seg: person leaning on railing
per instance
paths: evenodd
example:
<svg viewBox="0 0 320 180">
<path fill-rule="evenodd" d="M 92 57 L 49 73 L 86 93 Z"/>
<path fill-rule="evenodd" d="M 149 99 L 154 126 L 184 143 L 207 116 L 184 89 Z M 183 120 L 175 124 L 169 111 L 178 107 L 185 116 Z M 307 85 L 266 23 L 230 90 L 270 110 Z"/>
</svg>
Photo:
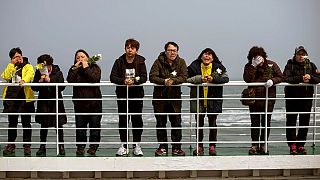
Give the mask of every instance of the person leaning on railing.
<svg viewBox="0 0 320 180">
<path fill-rule="evenodd" d="M 181 128 L 181 114 L 173 115 L 174 114 L 166 115 L 157 113 L 181 113 L 182 102 L 181 97 L 182 92 L 180 86 L 172 86 L 174 85 L 178 85 L 186 82 L 187 76 L 187 67 L 184 59 L 180 58 L 178 55 L 179 46 L 174 42 L 168 42 L 165 46 L 165 51 L 160 53 L 160 54 L 153 64 L 150 71 L 149 78 L 150 82 L 157 84 L 154 88 L 153 95 L 153 99 L 152 103 L 157 123 L 156 122 L 157 132 L 157 140 L 161 143 L 155 153 L 156 156 L 162 156 L 167 155 L 168 150 L 166 126 L 167 122 L 167 116 L 169 116 L 169 120 L 173 128 Z M 182 129 L 171 129 L 171 139 L 173 143 L 172 146 L 172 155 L 183 156 L 186 154 L 181 148 L 181 143 L 179 143 L 182 138 Z"/>
<path fill-rule="evenodd" d="M 201 53 L 197 59 L 191 63 L 188 67 L 188 77 L 187 81 L 194 84 L 209 83 L 220 84 L 229 82 L 229 78 L 227 74 L 226 68 L 224 67 L 214 51 L 210 48 L 205 48 Z M 190 100 L 190 111 L 193 113 L 198 113 L 197 109 L 199 108 L 199 113 L 204 113 L 199 115 L 195 114 L 195 118 L 197 121 L 197 116 L 199 116 L 199 123 L 198 125 L 200 128 L 204 126 L 205 113 L 222 113 L 222 99 L 203 99 L 205 100 L 200 100 L 198 105 L 196 100 Z M 190 98 L 222 98 L 223 92 L 223 86 L 191 86 L 190 93 Z M 217 124 L 216 122 L 217 118 L 217 114 L 207 114 L 208 118 L 209 126 L 216 129 L 209 129 L 209 141 L 217 141 Z M 199 143 L 198 147 L 193 151 L 193 155 L 203 155 L 204 153 L 203 143 Z M 216 143 L 209 143 L 209 155 L 214 156 L 217 154 L 216 149 Z M 203 129 L 199 129 L 197 136 L 199 142 L 202 142 L 203 138 Z M 200 90 L 197 93 L 197 87 Z"/>
<path fill-rule="evenodd" d="M 88 123 L 90 128 L 101 128 L 101 121 L 102 115 L 93 115 L 89 113 L 102 113 L 102 97 L 101 93 L 100 86 L 73 86 L 73 97 L 74 109 L 75 113 L 87 113 L 84 115 L 75 115 L 76 129 L 76 136 L 77 148 L 76 155 L 83 156 L 85 152 L 85 146 L 84 142 L 87 142 L 87 129 Z M 99 66 L 95 63 L 88 63 L 89 57 L 88 53 L 81 49 L 75 53 L 74 64 L 69 70 L 67 80 L 70 83 L 100 83 L 101 75 L 101 70 Z M 100 145 L 96 143 L 101 141 L 101 129 L 91 129 L 89 138 L 90 144 L 90 148 L 86 151 L 90 155 L 95 155 L 99 146 Z M 92 98 L 100 100 L 76 100 L 81 98 L 92 99 Z"/>
<path fill-rule="evenodd" d="M 37 58 L 37 64 L 41 66 L 36 70 L 34 79 L 32 83 L 63 83 L 64 79 L 63 74 L 58 65 L 53 64 L 53 58 L 47 54 L 43 54 Z M 37 107 L 36 113 L 56 113 L 56 98 L 63 98 L 61 93 L 65 88 L 65 86 L 58 86 L 58 97 L 56 97 L 56 86 L 32 86 L 32 90 L 39 92 L 38 96 Z M 35 122 L 41 124 L 40 135 L 40 141 L 43 143 L 47 142 L 48 127 L 56 127 L 56 115 L 45 115 L 37 114 L 35 117 Z M 59 126 L 58 135 L 58 139 L 59 143 L 64 142 L 63 125 L 67 123 L 67 115 L 58 115 L 58 128 Z M 42 144 L 41 144 L 36 154 L 38 156 L 46 156 L 46 144 Z M 58 113 L 65 113 L 65 110 L 63 100 L 58 100 Z M 64 144 L 59 144 L 59 155 L 64 157 L 65 153 Z M 52 100 L 40 100 L 42 99 L 54 99 Z"/>
<path fill-rule="evenodd" d="M 266 98 L 266 88 L 268 88 L 268 98 L 276 98 L 276 89 L 275 84 L 281 83 L 283 78 L 282 73 L 278 65 L 273 61 L 267 59 L 267 54 L 263 48 L 255 46 L 250 49 L 247 57 L 248 61 L 245 65 L 244 69 L 243 76 L 244 81 L 248 83 L 259 82 L 264 82 L 266 87 L 262 86 L 252 86 L 255 90 L 255 98 Z M 265 154 L 266 151 L 265 146 L 265 139 L 269 140 L 268 139 L 270 132 L 269 128 L 267 130 L 267 139 L 265 136 L 265 131 L 261 129 L 261 134 L 260 131 L 260 126 L 265 127 L 265 106 L 266 100 L 258 100 L 256 99 L 254 104 L 249 106 L 250 115 L 251 123 L 251 133 L 252 145 L 249 151 L 249 155 Z M 275 104 L 275 100 L 268 100 L 267 111 L 272 112 Z M 271 127 L 270 126 L 271 114 L 267 114 L 267 127 Z M 259 114 L 250 114 L 252 113 L 261 113 Z M 264 143 L 256 143 L 260 141 Z"/>
<path fill-rule="evenodd" d="M 286 112 L 289 112 L 290 114 L 286 114 L 286 127 L 287 125 L 286 132 L 287 143 L 290 149 L 290 154 L 307 154 L 305 147 L 304 149 L 305 142 L 307 138 L 308 128 L 298 128 L 298 133 L 296 133 L 296 128 L 291 128 L 296 126 L 298 114 L 299 114 L 299 126 L 309 126 L 310 118 L 310 113 L 297 113 L 292 114 L 290 113 L 297 112 L 311 112 L 312 105 L 312 101 L 314 90 L 314 86 L 286 86 L 284 91 L 285 93 L 285 98 L 306 98 L 304 99 L 286 99 Z M 295 49 L 295 52 L 293 58 L 288 60 L 283 73 L 284 77 L 284 81 L 293 84 L 304 83 L 311 84 L 315 84 L 320 83 L 320 77 L 317 73 L 317 68 L 315 64 L 308 59 L 308 55 L 307 50 L 302 46 L 300 46 Z"/>
<path fill-rule="evenodd" d="M 11 86 L 5 87 L 3 93 L 3 99 L 4 97 L 3 106 L 4 106 L 3 113 L 13 113 L 17 114 L 22 113 L 34 113 L 35 110 L 34 105 L 34 93 L 29 86 L 21 86 L 25 83 L 31 83 L 33 79 L 34 75 L 34 70 L 32 65 L 28 63 L 28 58 L 22 56 L 22 52 L 20 48 L 17 47 L 10 50 L 9 54 L 11 61 L 1 75 L 1 77 L 9 83 L 19 83 L 20 86 Z M 30 144 L 26 144 L 27 142 L 31 142 L 32 131 L 31 128 L 31 115 L 21 115 L 21 121 L 23 129 L 23 142 L 25 142 L 24 147 L 24 156 L 30 156 L 31 154 Z M 15 155 L 15 147 L 16 147 L 14 143 L 16 139 L 17 135 L 17 129 L 8 129 L 8 142 L 12 142 L 8 144 L 3 151 L 3 155 L 6 156 Z M 17 128 L 18 120 L 19 115 L 8 115 L 8 119 L 9 123 L 8 128 Z M 9 100 L 11 99 L 22 99 L 20 100 Z"/>
<path fill-rule="evenodd" d="M 143 104 L 143 100 L 135 100 L 134 98 L 144 98 L 144 90 L 143 86 L 131 86 L 140 84 L 145 83 L 147 79 L 147 72 L 145 62 L 145 58 L 142 56 L 137 54 L 139 49 L 139 42 L 134 39 L 128 39 L 125 43 L 125 53 L 117 59 L 114 63 L 110 76 L 110 82 L 120 85 L 127 85 L 125 86 L 116 86 L 116 90 L 117 98 L 122 98 L 122 100 L 118 99 L 117 101 L 118 109 L 118 113 L 142 113 Z M 119 115 L 119 128 L 128 128 L 128 123 L 131 116 L 132 127 L 137 129 L 132 129 L 133 141 L 136 144 L 133 144 L 133 156 L 143 156 L 143 153 L 139 144 L 143 130 L 143 122 L 141 114 L 131 115 L 123 115 Z M 122 143 L 117 152 L 116 151 L 116 156 L 128 156 L 129 150 L 126 143 L 128 139 L 127 129 L 119 129 L 120 139 Z M 128 105 L 126 98 L 129 98 Z"/>
</svg>

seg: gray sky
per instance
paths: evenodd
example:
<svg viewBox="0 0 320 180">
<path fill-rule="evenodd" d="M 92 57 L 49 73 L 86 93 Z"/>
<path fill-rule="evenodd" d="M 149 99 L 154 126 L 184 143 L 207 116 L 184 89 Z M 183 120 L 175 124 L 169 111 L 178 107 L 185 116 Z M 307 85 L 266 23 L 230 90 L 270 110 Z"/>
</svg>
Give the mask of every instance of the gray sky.
<svg viewBox="0 0 320 180">
<path fill-rule="evenodd" d="M 227 69 L 231 80 L 242 80 L 242 73 L 248 51 L 252 46 L 256 45 L 264 47 L 270 59 L 275 60 L 283 70 L 287 60 L 293 56 L 295 46 L 304 45 L 308 51 L 310 59 L 320 68 L 320 21 L 319 0 L 197 0 L 191 1 L 179 0 L 84 0 L 3 0 L 0 3 L 0 71 L 2 72 L 9 61 L 8 53 L 12 47 L 21 47 L 23 55 L 28 57 L 31 64 L 35 65 L 37 57 L 45 53 L 52 55 L 55 63 L 61 67 L 65 77 L 69 68 L 73 63 L 74 54 L 77 49 L 83 48 L 91 55 L 102 53 L 104 59 L 98 63 L 103 71 L 101 80 L 108 80 L 113 63 L 124 51 L 124 41 L 129 38 L 135 38 L 141 43 L 139 53 L 147 59 L 146 65 L 149 72 L 153 62 L 163 49 L 165 42 L 174 41 L 178 43 L 180 47 L 179 55 L 186 60 L 188 66 L 200 53 L 204 48 L 209 47 L 214 50 Z"/>
</svg>

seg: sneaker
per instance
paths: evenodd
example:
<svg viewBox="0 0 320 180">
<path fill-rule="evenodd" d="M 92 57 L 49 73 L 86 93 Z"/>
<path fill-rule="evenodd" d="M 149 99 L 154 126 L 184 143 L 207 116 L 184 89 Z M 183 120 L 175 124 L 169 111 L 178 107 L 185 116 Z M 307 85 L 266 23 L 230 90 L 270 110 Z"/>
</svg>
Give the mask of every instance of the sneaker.
<svg viewBox="0 0 320 180">
<path fill-rule="evenodd" d="M 3 151 L 3 156 L 5 156 L 14 155 L 15 153 L 15 145 L 13 144 L 9 144 L 7 145 L 6 145 Z"/>
<path fill-rule="evenodd" d="M 172 151 L 172 155 L 175 156 L 185 156 L 185 152 L 183 150 L 179 149 L 173 149 Z"/>
<path fill-rule="evenodd" d="M 122 145 L 121 145 L 116 153 L 116 156 L 128 156 L 129 152 L 129 150 Z"/>
<path fill-rule="evenodd" d="M 78 146 L 77 148 L 76 155 L 79 156 L 84 156 L 85 152 L 84 147 L 82 146 Z"/>
<path fill-rule="evenodd" d="M 216 149 L 215 151 L 215 146 L 211 145 L 213 146 L 210 146 L 209 151 L 209 155 L 212 156 L 216 156 L 217 154 Z"/>
<path fill-rule="evenodd" d="M 291 145 L 290 148 L 290 155 L 294 155 L 298 153 L 297 152 L 296 144 L 295 143 Z"/>
<path fill-rule="evenodd" d="M 94 156 L 95 156 L 97 150 L 97 146 L 95 145 L 90 145 L 90 147 L 87 151 L 88 154 Z"/>
<path fill-rule="evenodd" d="M 260 155 L 269 155 L 269 151 L 267 149 L 267 153 L 265 150 L 266 150 L 264 145 L 261 145 L 260 148 L 259 152 L 260 150 Z"/>
<path fill-rule="evenodd" d="M 24 156 L 31 156 L 31 150 L 30 145 L 24 145 Z"/>
<path fill-rule="evenodd" d="M 259 154 L 258 151 L 258 147 L 256 146 L 251 146 L 251 147 L 248 153 L 250 154 L 248 155 L 258 155 Z"/>
<path fill-rule="evenodd" d="M 63 144 L 59 145 L 59 156 L 65 156 L 65 149 Z"/>
<path fill-rule="evenodd" d="M 40 146 L 37 152 L 36 151 L 36 156 L 41 157 L 45 157 L 46 155 L 46 146 L 44 145 L 40 145 Z"/>
<path fill-rule="evenodd" d="M 158 148 L 155 152 L 155 156 L 166 156 L 167 154 L 167 150 L 163 148 Z"/>
<path fill-rule="evenodd" d="M 199 155 L 197 156 L 203 156 L 204 154 L 204 148 L 200 146 L 198 146 L 198 152 L 197 149 L 194 149 L 193 154 L 195 156 Z"/>
<path fill-rule="evenodd" d="M 143 156 L 143 153 L 140 145 L 137 144 L 134 148 L 133 151 L 133 155 L 136 156 Z"/>
<path fill-rule="evenodd" d="M 306 148 L 305 150 L 304 146 L 300 146 L 298 149 L 297 153 L 301 155 L 306 155 L 307 153 Z"/>
</svg>

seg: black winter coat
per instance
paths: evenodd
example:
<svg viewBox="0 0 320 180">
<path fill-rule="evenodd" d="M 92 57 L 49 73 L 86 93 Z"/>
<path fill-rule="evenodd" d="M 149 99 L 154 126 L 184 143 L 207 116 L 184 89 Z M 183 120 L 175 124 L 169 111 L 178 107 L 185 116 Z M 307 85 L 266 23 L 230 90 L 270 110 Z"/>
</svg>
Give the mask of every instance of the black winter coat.
<svg viewBox="0 0 320 180">
<path fill-rule="evenodd" d="M 227 74 L 226 73 L 226 69 L 219 60 L 215 60 L 212 64 L 212 68 L 211 73 L 212 71 L 213 82 L 211 83 L 217 84 L 221 84 L 229 82 L 229 78 Z M 201 84 L 201 82 L 195 82 L 189 81 L 189 79 L 197 75 L 202 75 L 201 68 L 201 59 L 198 59 L 194 61 L 188 66 L 188 82 L 195 84 Z M 210 113 L 221 113 L 222 111 L 222 103 L 223 103 L 222 99 L 210 99 L 212 100 L 208 100 L 207 112 Z M 208 93 L 207 97 L 210 98 L 222 98 L 223 94 L 223 87 L 221 86 L 208 86 Z M 196 98 L 197 96 L 197 87 L 193 86 L 192 86 L 190 90 L 190 98 Z M 197 110 L 196 100 L 191 100 L 190 103 L 191 112 L 195 113 Z M 203 88 L 201 85 L 199 88 L 200 93 L 199 94 L 199 98 L 203 98 L 204 97 Z M 203 100 L 201 100 L 199 104 L 203 105 Z"/>
<path fill-rule="evenodd" d="M 125 75 L 125 70 L 128 69 L 128 65 L 129 65 L 126 60 L 126 54 L 124 54 L 118 58 L 115 62 L 112 69 L 110 76 L 110 81 L 113 83 L 120 85 L 124 85 Z M 134 69 L 135 69 L 135 77 L 140 77 L 140 79 L 139 80 L 135 79 L 134 84 L 137 85 L 144 83 L 147 81 L 147 74 L 145 62 L 145 58 L 143 56 L 137 55 L 136 55 L 134 60 L 132 64 Z M 129 88 L 129 98 L 143 98 L 144 96 L 144 90 L 143 86 L 132 86 L 130 87 Z M 117 86 L 116 89 L 116 93 L 118 98 L 126 98 L 127 96 L 127 87 L 125 86 Z"/>
<path fill-rule="evenodd" d="M 317 68 L 315 64 L 311 62 L 308 58 L 305 62 L 306 63 L 300 63 L 292 59 L 294 59 L 294 58 L 289 60 L 288 61 L 285 67 L 283 75 L 284 75 L 284 81 L 288 83 L 293 84 L 303 83 L 303 76 L 308 73 L 311 77 L 309 84 L 315 84 L 320 83 L 320 77 L 316 72 Z M 309 97 L 313 97 L 314 90 L 313 86 L 286 86 L 285 89 L 285 97 L 290 98 L 298 98 Z"/>
<path fill-rule="evenodd" d="M 32 90 L 35 91 L 39 92 L 38 96 L 37 107 L 36 113 L 56 113 L 56 100 L 40 100 L 43 99 L 55 99 L 56 97 L 56 87 L 54 86 L 31 86 Z M 35 121 L 40 124 L 44 125 L 46 127 L 56 127 L 56 115 L 36 115 L 35 117 Z M 50 83 L 63 83 L 64 81 L 63 73 L 60 70 L 59 66 L 57 65 L 52 65 L 52 71 L 50 75 L 49 74 L 50 79 Z M 62 125 L 67 123 L 67 116 L 65 115 L 59 115 L 58 117 L 58 121 L 59 125 Z M 65 113 L 65 110 L 63 100 L 59 100 L 58 103 L 58 112 L 61 113 Z M 39 70 L 36 70 L 34 78 L 33 83 L 38 83 L 41 78 L 41 74 Z M 59 86 L 58 91 L 58 95 L 59 99 L 63 97 L 61 93 L 65 88 L 65 86 Z"/>
<path fill-rule="evenodd" d="M 100 86 L 73 86 L 73 98 L 74 108 L 76 113 L 101 113 L 102 111 L 102 100 L 78 100 L 76 99 L 84 98 L 88 98 L 101 99 L 102 97 L 101 93 Z M 100 83 L 101 75 L 101 71 L 100 67 L 96 64 L 93 64 L 86 68 L 81 67 L 76 69 L 74 69 L 70 68 L 68 73 L 67 80 L 70 83 Z"/>
</svg>

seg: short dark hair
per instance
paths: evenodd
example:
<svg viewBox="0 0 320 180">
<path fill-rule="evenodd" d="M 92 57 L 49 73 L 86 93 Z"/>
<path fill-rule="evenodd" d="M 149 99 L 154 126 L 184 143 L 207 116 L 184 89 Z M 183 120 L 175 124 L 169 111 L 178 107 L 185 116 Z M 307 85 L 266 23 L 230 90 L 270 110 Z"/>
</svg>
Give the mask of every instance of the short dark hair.
<svg viewBox="0 0 320 180">
<path fill-rule="evenodd" d="M 250 63 L 254 57 L 258 56 L 258 55 L 263 57 L 265 59 L 267 58 L 267 54 L 263 48 L 261 48 L 263 47 L 253 46 L 249 51 L 247 58 L 249 61 Z"/>
<path fill-rule="evenodd" d="M 177 51 L 179 51 L 179 47 L 177 43 L 173 42 L 167 42 L 164 47 L 165 51 L 166 51 L 169 45 L 172 45 L 176 47 L 177 49 Z"/>
<path fill-rule="evenodd" d="M 139 49 L 140 43 L 136 40 L 132 38 L 128 39 L 127 39 L 125 43 L 125 48 L 129 46 L 136 48 L 137 52 Z"/>
<path fill-rule="evenodd" d="M 214 51 L 210 48 L 205 48 L 200 54 L 198 57 L 198 60 L 201 60 L 202 55 L 206 53 L 207 53 L 211 54 L 214 60 L 215 61 L 219 61 L 219 59 Z"/>
<path fill-rule="evenodd" d="M 40 56 L 37 58 L 37 64 L 44 63 L 45 61 L 47 65 L 52 65 L 53 63 L 53 58 L 48 54 L 44 54 Z"/>
<path fill-rule="evenodd" d="M 89 54 L 84 50 L 82 49 L 80 49 L 76 51 L 74 58 L 74 63 L 76 63 L 76 59 L 77 53 L 81 52 L 85 54 L 88 58 L 90 58 Z"/>
<path fill-rule="evenodd" d="M 20 48 L 18 47 L 14 48 L 12 48 L 9 53 L 9 57 L 12 59 L 16 53 L 20 54 L 22 57 L 22 52 Z"/>
</svg>

